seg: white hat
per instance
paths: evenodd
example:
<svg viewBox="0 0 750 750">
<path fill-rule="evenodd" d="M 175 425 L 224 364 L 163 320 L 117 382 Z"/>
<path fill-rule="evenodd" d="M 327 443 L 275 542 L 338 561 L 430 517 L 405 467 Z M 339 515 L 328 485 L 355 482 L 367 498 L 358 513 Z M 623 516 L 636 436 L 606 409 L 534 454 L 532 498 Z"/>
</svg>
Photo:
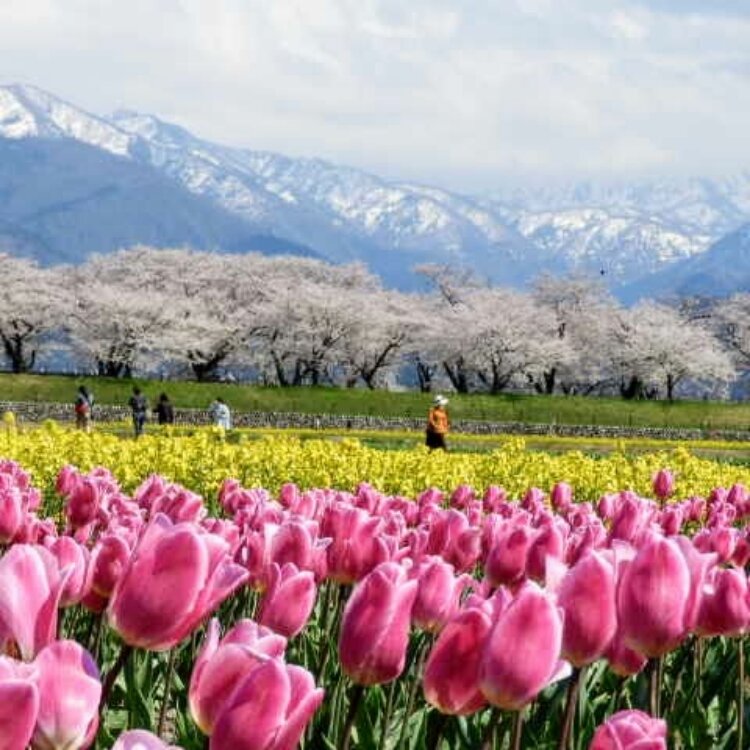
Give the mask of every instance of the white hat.
<svg viewBox="0 0 750 750">
<path fill-rule="evenodd" d="M 448 404 L 448 399 L 443 396 L 439 394 L 435 396 L 433 403 L 437 406 L 444 406 Z"/>
</svg>

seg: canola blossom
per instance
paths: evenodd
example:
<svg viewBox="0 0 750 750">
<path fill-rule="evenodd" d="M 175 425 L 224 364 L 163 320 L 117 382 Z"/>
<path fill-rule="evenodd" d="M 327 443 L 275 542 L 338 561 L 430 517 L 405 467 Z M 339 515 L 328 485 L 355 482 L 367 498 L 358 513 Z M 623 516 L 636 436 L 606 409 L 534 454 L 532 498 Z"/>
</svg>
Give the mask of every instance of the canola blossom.
<svg viewBox="0 0 750 750">
<path fill-rule="evenodd" d="M 684 450 L 638 457 L 539 456 L 513 441 L 505 450 L 480 456 L 370 450 L 354 442 L 271 440 L 231 443 L 206 430 L 187 438 L 161 435 L 134 441 L 45 429 L 1 437 L 8 457 L 0 459 L 0 746 L 6 750 L 181 750 L 282 750 L 335 748 L 373 750 L 488 750 L 745 747 L 746 634 L 750 628 L 750 494 L 740 468 L 697 459 Z M 399 480 L 395 471 L 418 467 L 427 473 L 402 477 L 398 492 L 375 486 Z M 411 481 L 424 483 L 415 492 L 402 491 Z M 323 472 L 336 479 L 315 484 Z"/>
<path fill-rule="evenodd" d="M 241 433 L 233 440 L 226 440 L 221 432 L 206 428 L 189 435 L 154 433 L 135 441 L 107 433 L 87 435 L 47 423 L 43 428 L 20 432 L 13 429 L 0 430 L 0 455 L 21 462 L 50 502 L 55 498 L 54 488 L 58 470 L 68 463 L 85 470 L 106 465 L 126 491 L 133 491 L 148 475 L 159 474 L 212 501 L 225 478 L 234 477 L 246 487 L 262 487 L 275 494 L 287 482 L 303 488 L 324 487 L 351 490 L 364 480 L 382 492 L 412 497 L 432 486 L 447 492 L 462 484 L 483 491 L 492 484 L 503 487 L 510 497 L 520 497 L 531 485 L 547 490 L 563 480 L 575 488 L 575 499 L 593 501 L 605 493 L 627 489 L 642 494 L 652 493 L 651 479 L 658 470 L 668 466 L 676 478 L 676 491 L 684 497 L 708 494 L 712 488 L 740 482 L 750 486 L 750 467 L 695 457 L 686 446 L 667 451 L 651 450 L 641 453 L 615 452 L 606 456 L 593 456 L 574 450 L 559 454 L 528 450 L 523 439 L 509 438 L 500 450 L 477 453 L 430 453 L 423 447 L 407 450 L 385 450 L 367 447 L 355 439 L 303 439 L 275 435 L 253 440 L 248 433 Z"/>
</svg>

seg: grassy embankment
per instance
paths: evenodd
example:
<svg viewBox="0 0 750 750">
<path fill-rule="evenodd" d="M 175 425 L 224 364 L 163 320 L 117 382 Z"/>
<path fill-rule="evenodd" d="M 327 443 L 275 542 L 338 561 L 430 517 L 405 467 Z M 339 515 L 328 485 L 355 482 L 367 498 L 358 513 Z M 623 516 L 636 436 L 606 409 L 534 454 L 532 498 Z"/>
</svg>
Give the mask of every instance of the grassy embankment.
<svg viewBox="0 0 750 750">
<path fill-rule="evenodd" d="M 428 394 L 329 388 L 280 388 L 225 384 L 208 384 L 192 382 L 129 381 L 106 378 L 0 374 L 0 400 L 73 402 L 77 385 L 84 383 L 92 389 L 99 404 L 125 404 L 134 384 L 138 384 L 150 398 L 154 399 L 165 390 L 177 407 L 204 408 L 220 394 L 234 410 L 393 416 L 424 417 L 430 401 Z M 750 403 L 730 403 L 703 401 L 653 402 L 627 402 L 620 399 L 555 396 L 452 394 L 450 410 L 453 419 L 542 423 L 612 425 L 635 427 L 692 427 L 706 429 L 747 430 L 750 426 Z"/>
</svg>

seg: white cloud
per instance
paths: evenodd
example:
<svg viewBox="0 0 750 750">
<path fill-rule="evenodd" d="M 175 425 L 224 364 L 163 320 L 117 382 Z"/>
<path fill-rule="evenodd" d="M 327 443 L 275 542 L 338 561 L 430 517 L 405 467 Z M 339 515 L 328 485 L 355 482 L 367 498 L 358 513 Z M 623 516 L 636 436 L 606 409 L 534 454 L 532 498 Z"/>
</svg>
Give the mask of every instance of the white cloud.
<svg viewBox="0 0 750 750">
<path fill-rule="evenodd" d="M 720 2 L 722 12 L 702 13 L 697 1 L 680 13 L 678 1 L 572 0 L 564 5 L 550 0 L 497 0 L 487 3 L 428 0 L 182 0 L 4 0 L 0 7 L 0 40 L 5 79 L 35 83 L 94 111 L 105 112 L 124 105 L 173 119 L 206 137 L 251 147 L 322 156 L 413 179 L 438 180 L 468 189 L 514 178 L 600 173 L 621 176 L 647 171 L 690 172 L 722 171 L 750 165 L 745 135 L 750 127 L 750 17 L 735 12 L 740 3 Z"/>
</svg>

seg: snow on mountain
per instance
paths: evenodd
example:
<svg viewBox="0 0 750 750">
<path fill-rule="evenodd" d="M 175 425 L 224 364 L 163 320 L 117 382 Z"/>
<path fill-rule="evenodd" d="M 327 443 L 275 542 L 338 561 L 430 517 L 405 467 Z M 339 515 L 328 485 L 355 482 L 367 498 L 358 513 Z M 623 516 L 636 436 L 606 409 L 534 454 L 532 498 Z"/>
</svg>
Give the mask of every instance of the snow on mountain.
<svg viewBox="0 0 750 750">
<path fill-rule="evenodd" d="M 383 180 L 375 175 L 312 158 L 291 158 L 272 153 L 223 146 L 198 138 L 183 128 L 142 113 L 121 110 L 108 117 L 97 117 L 32 86 L 0 86 L 0 139 L 72 139 L 157 172 L 196 197 L 250 225 L 254 232 L 309 249 L 334 262 L 362 260 L 398 287 L 414 285 L 413 264 L 431 262 L 469 266 L 483 276 L 500 283 L 523 284 L 542 271 L 583 270 L 606 273 L 612 284 L 626 283 L 700 255 L 714 242 L 750 219 L 750 172 L 723 179 L 659 180 L 623 184 L 590 182 L 499 190 L 484 196 L 460 195 L 434 187 Z"/>
<path fill-rule="evenodd" d="M 56 97 L 33 86 L 19 85 L 0 87 L 0 137 L 16 139 L 33 137 L 46 138 L 72 138 L 120 156 L 130 156 L 135 146 L 135 139 L 127 133 L 98 117 L 91 115 Z"/>
</svg>

